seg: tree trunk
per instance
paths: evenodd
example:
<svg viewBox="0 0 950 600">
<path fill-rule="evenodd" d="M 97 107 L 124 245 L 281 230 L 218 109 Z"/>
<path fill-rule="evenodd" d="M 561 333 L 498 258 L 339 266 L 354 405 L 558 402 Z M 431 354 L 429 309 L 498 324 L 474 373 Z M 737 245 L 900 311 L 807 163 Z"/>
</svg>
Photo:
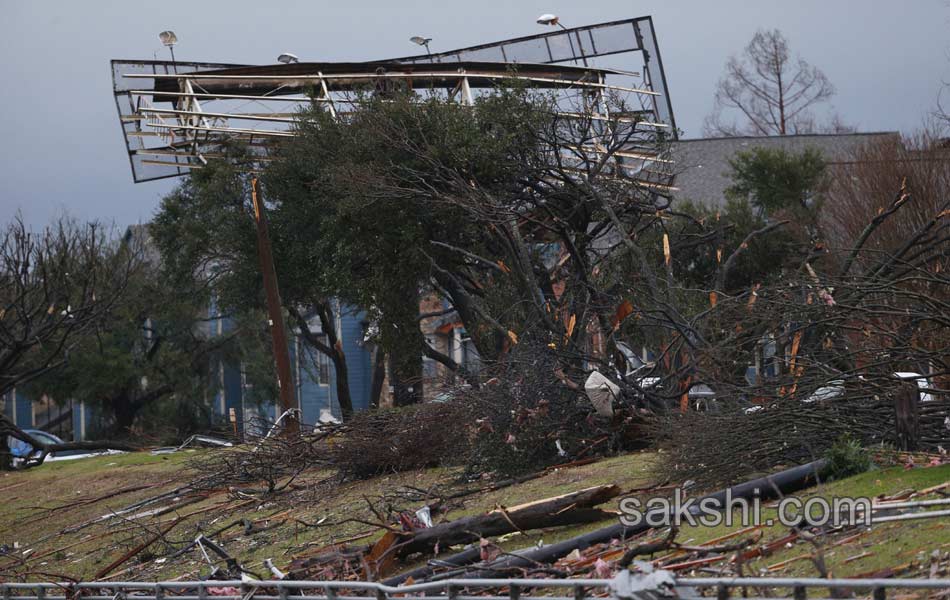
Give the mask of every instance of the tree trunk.
<svg viewBox="0 0 950 600">
<path fill-rule="evenodd" d="M 902 384 L 895 397 L 895 413 L 896 435 L 899 448 L 905 451 L 918 451 L 919 437 L 919 391 L 916 382 L 912 381 Z"/>
<path fill-rule="evenodd" d="M 333 308 L 328 300 L 313 302 L 315 311 L 321 323 L 322 332 L 326 337 L 325 341 L 311 330 L 307 318 L 293 304 L 287 307 L 289 313 L 297 323 L 304 341 L 318 351 L 329 357 L 333 364 L 335 373 L 337 397 L 343 419 L 348 419 L 353 413 L 353 407 L 348 378 L 348 367 L 345 354 L 342 347 L 342 343 L 336 331 Z"/>
<path fill-rule="evenodd" d="M 376 408 L 380 406 L 381 395 L 385 378 L 386 368 L 386 359 L 385 352 L 381 346 L 377 345 L 375 349 L 374 358 L 374 366 L 371 385 L 371 391 L 369 401 L 371 407 Z"/>
<path fill-rule="evenodd" d="M 12 469 L 12 455 L 10 452 L 6 434 L 0 437 L 0 471 L 7 471 Z"/>
<path fill-rule="evenodd" d="M 348 379 L 348 367 L 341 343 L 337 341 L 334 347 L 334 351 L 331 356 L 335 371 L 337 396 L 342 415 L 342 419 L 345 421 L 351 417 L 354 411 Z"/>
<path fill-rule="evenodd" d="M 411 538 L 399 546 L 398 556 L 407 556 L 415 552 L 428 552 L 437 545 L 444 547 L 477 541 L 479 537 L 489 537 L 508 533 L 556 526 L 600 521 L 611 518 L 612 513 L 591 508 L 621 494 L 620 488 L 614 485 L 602 485 L 505 509 L 497 509 L 484 514 L 473 515 L 417 531 Z"/>
<path fill-rule="evenodd" d="M 108 402 L 114 418 L 113 430 L 116 436 L 124 436 L 129 434 L 139 408 L 138 404 L 132 401 L 129 394 L 125 391 L 112 397 Z"/>
<path fill-rule="evenodd" d="M 125 435 L 129 434 L 134 423 L 135 418 L 142 408 L 172 393 L 175 389 L 169 384 L 164 384 L 147 391 L 137 396 L 126 390 L 112 397 L 108 403 L 113 413 L 115 421 L 113 431 L 118 435 Z"/>
<path fill-rule="evenodd" d="M 406 406 L 421 402 L 423 395 L 423 389 L 421 357 L 405 358 L 401 360 L 390 357 L 390 381 L 393 388 L 393 407 Z"/>
</svg>

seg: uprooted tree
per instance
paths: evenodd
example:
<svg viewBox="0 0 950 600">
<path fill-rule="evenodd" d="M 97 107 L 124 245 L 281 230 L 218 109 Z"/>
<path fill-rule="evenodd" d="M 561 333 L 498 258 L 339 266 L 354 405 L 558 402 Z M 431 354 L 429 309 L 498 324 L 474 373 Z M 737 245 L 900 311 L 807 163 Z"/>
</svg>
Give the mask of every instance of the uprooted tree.
<svg viewBox="0 0 950 600">
<path fill-rule="evenodd" d="M 950 299 L 948 227 L 948 169 L 932 144 L 909 141 L 899 145 L 888 142 L 856 149 L 852 159 L 828 169 L 807 194 L 792 193 L 795 186 L 786 185 L 775 195 L 776 174 L 762 178 L 747 175 L 785 169 L 788 180 L 805 165 L 806 156 L 781 158 L 764 151 L 748 153 L 734 175 L 746 179 L 732 189 L 743 189 L 775 219 L 785 217 L 790 223 L 782 229 L 795 240 L 780 270 L 735 290 L 720 290 L 701 319 L 713 342 L 690 361 L 690 376 L 713 387 L 720 398 L 718 414 L 689 414 L 665 421 L 666 467 L 716 483 L 733 480 L 743 473 L 819 456 L 844 436 L 865 444 L 882 444 L 940 450 L 950 438 L 946 424 L 950 411 L 946 390 L 948 363 L 946 303 Z M 919 406 L 917 438 L 909 440 L 894 426 L 907 390 Z M 754 363 L 758 367 L 749 378 L 744 371 Z"/>
</svg>

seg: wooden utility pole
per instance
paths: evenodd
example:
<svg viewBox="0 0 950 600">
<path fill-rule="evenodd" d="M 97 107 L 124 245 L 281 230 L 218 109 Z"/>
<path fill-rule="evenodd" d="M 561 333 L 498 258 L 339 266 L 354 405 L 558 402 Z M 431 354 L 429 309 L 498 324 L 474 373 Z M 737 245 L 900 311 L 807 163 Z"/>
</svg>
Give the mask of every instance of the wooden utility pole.
<svg viewBox="0 0 950 600">
<path fill-rule="evenodd" d="M 274 264 L 264 208 L 258 189 L 258 180 L 255 176 L 251 181 L 251 191 L 255 217 L 260 265 L 266 296 L 273 350 L 277 371 L 279 392 L 282 412 L 295 407 L 288 346 Z M 289 415 L 285 421 L 285 431 L 289 433 L 299 433 L 299 424 L 295 415 Z"/>
</svg>

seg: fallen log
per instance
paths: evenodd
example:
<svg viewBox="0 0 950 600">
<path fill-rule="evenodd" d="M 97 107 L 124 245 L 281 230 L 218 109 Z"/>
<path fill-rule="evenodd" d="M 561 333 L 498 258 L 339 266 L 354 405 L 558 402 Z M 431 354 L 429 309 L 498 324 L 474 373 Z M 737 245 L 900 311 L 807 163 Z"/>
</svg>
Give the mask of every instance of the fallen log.
<svg viewBox="0 0 950 600">
<path fill-rule="evenodd" d="M 461 568 L 476 562 L 480 559 L 481 550 L 478 546 L 474 546 L 452 555 L 442 558 L 429 560 L 426 566 L 419 567 L 384 580 L 383 583 L 389 586 L 399 586 L 409 580 L 417 582 L 426 580 L 430 578 L 434 575 L 437 568 Z"/>
<path fill-rule="evenodd" d="M 614 485 L 601 485 L 558 496 L 507 508 L 497 508 L 487 513 L 466 517 L 412 532 L 407 540 L 400 542 L 395 550 L 396 556 L 403 557 L 419 552 L 429 552 L 437 546 L 445 547 L 477 541 L 481 537 L 487 537 L 541 528 L 595 522 L 617 516 L 612 513 L 591 508 L 620 495 L 621 489 Z"/>
<path fill-rule="evenodd" d="M 645 518 L 637 526 L 627 526 L 619 523 L 561 542 L 539 548 L 531 548 L 507 555 L 501 558 L 463 573 L 453 572 L 451 576 L 467 578 L 489 578 L 506 576 L 513 569 L 536 567 L 538 563 L 549 564 L 577 549 L 583 550 L 595 544 L 608 542 L 614 539 L 623 540 L 650 529 L 649 522 L 657 522 L 650 518 Z M 709 495 L 697 500 L 696 505 L 708 498 L 710 507 L 723 507 L 727 497 L 749 499 L 758 494 L 763 502 L 809 487 L 818 481 L 818 477 L 827 467 L 827 460 L 819 460 L 772 475 L 755 479 Z M 474 548 L 438 561 L 430 561 L 429 565 L 385 580 L 385 585 L 399 585 L 411 576 L 414 581 L 423 581 L 433 576 L 435 567 L 444 566 L 464 567 L 476 563 L 479 557 L 478 549 Z"/>
<path fill-rule="evenodd" d="M 34 437 L 19 427 L 10 419 L 4 415 L 0 414 L 0 443 L 6 445 L 8 436 L 29 444 L 38 454 L 34 453 L 24 458 L 20 468 L 29 468 L 42 464 L 50 453 L 71 450 L 115 450 L 131 452 L 138 450 L 142 447 L 132 444 L 115 441 L 80 441 L 57 443 L 47 443 Z M 1 470 L 6 465 L 0 465 Z"/>
<path fill-rule="evenodd" d="M 654 518 L 646 517 L 636 526 L 627 526 L 620 523 L 551 545 L 507 555 L 473 571 L 464 573 L 461 578 L 490 578 L 506 576 L 513 569 L 535 567 L 538 563 L 549 564 L 577 549 L 582 550 L 594 544 L 608 542 L 613 539 L 624 539 L 652 528 L 650 523 L 657 523 L 662 511 L 649 511 L 655 514 Z M 709 495 L 697 500 L 689 512 L 694 515 L 699 513 L 698 506 L 705 501 L 708 507 L 721 509 L 727 506 L 726 499 L 750 499 L 757 495 L 764 501 L 806 488 L 816 483 L 821 472 L 827 468 L 827 461 L 822 459 L 772 475 L 755 479 Z"/>
</svg>

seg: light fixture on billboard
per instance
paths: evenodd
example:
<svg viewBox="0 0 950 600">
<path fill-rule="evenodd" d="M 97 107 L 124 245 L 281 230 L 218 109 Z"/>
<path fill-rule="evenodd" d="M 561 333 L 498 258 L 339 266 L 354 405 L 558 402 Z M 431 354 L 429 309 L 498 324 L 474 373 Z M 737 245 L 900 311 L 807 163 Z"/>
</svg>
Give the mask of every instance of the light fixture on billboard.
<svg viewBox="0 0 950 600">
<path fill-rule="evenodd" d="M 427 54 L 431 56 L 431 53 L 429 48 L 429 44 L 432 40 L 432 38 L 428 38 L 420 36 L 414 36 L 410 38 L 411 42 L 426 48 Z"/>
<path fill-rule="evenodd" d="M 567 29 L 564 25 L 559 22 L 559 18 L 557 15 L 546 13 L 539 16 L 536 20 L 537 24 L 548 26 L 559 26 L 563 29 Z"/>
<path fill-rule="evenodd" d="M 176 34 L 170 30 L 166 30 L 161 32 L 158 36 L 162 44 L 169 48 L 170 52 L 171 52 L 172 62 L 175 62 L 174 47 L 178 41 Z"/>
</svg>

